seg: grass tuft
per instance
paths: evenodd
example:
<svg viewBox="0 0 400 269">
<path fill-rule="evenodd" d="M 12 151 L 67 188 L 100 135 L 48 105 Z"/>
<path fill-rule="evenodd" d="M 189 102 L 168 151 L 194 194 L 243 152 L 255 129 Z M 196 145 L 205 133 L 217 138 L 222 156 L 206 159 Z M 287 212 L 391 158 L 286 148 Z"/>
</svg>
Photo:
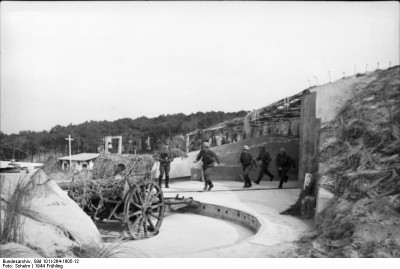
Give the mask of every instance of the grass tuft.
<svg viewBox="0 0 400 269">
<path fill-rule="evenodd" d="M 40 214 L 31 210 L 31 204 L 40 189 L 45 189 L 44 187 L 45 183 L 39 184 L 37 182 L 43 174 L 38 169 L 26 181 L 26 174 L 21 174 L 12 193 L 7 201 L 2 198 L 1 206 L 4 216 L 1 217 L 2 224 L 0 228 L 0 244 L 4 244 L 12 242 L 23 244 L 23 236 L 21 230 L 23 225 L 22 216 L 30 217 L 37 220 L 41 220 Z"/>
<path fill-rule="evenodd" d="M 100 246 L 96 243 L 90 244 L 86 244 L 79 246 L 73 247 L 72 251 L 75 256 L 79 258 L 114 258 L 124 256 L 135 257 L 137 258 L 142 257 L 146 257 L 145 253 L 138 249 L 125 245 L 123 239 L 118 239 L 113 242 L 108 244 L 104 244 Z"/>
</svg>

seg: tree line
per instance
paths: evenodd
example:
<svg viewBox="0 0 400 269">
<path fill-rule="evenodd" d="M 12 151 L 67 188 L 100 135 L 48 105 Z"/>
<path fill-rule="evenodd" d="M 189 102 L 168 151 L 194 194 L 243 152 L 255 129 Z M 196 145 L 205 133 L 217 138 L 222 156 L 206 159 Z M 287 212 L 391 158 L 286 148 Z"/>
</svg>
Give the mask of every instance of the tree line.
<svg viewBox="0 0 400 269">
<path fill-rule="evenodd" d="M 78 125 L 71 124 L 67 126 L 56 125 L 48 131 L 22 131 L 17 134 L 5 134 L 0 131 L 0 160 L 7 160 L 11 159 L 33 161 L 34 157 L 51 153 L 64 155 L 68 154 L 68 141 L 64 139 L 70 135 L 74 139 L 71 146 L 73 154 L 85 152 L 92 153 L 97 153 L 103 145 L 103 140 L 105 136 L 122 136 L 123 147 L 125 153 L 151 153 L 158 149 L 166 140 L 178 135 L 182 135 L 193 131 L 197 129 L 204 129 L 210 127 L 215 124 L 238 117 L 243 117 L 248 113 L 244 110 L 237 112 L 199 112 L 188 115 L 182 114 L 163 115 L 153 118 L 148 118 L 143 116 L 135 119 L 127 118 L 120 119 L 113 121 L 87 121 Z"/>
</svg>

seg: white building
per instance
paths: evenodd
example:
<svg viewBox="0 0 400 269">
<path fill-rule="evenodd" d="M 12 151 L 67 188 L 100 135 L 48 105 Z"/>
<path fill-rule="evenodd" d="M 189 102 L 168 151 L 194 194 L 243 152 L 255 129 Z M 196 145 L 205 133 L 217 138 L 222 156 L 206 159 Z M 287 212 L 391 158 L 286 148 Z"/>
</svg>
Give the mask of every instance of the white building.
<svg viewBox="0 0 400 269">
<path fill-rule="evenodd" d="M 58 161 L 62 163 L 61 164 L 62 170 L 68 170 L 70 165 L 70 158 L 71 160 L 72 171 L 79 171 L 87 169 L 88 170 L 92 170 L 95 159 L 97 159 L 99 155 L 99 153 L 81 153 L 75 155 L 67 156 L 59 158 L 58 157 Z"/>
</svg>

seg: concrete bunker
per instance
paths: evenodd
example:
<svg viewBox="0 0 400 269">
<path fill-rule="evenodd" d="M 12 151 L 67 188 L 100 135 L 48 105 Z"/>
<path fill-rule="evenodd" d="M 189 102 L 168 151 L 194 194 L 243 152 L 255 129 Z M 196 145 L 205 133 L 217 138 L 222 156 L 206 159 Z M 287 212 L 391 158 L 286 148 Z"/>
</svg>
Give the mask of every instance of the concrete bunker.
<svg viewBox="0 0 400 269">
<path fill-rule="evenodd" d="M 280 100 L 265 107 L 250 112 L 243 118 L 239 118 L 202 130 L 197 130 L 188 134 L 186 139 L 188 155 L 194 159 L 200 150 L 202 142 L 207 141 L 217 154 L 224 165 L 213 168 L 213 179 L 217 181 L 227 180 L 242 181 L 241 176 L 242 170 L 238 162 L 243 145 L 249 146 L 251 155 L 257 157 L 260 146 L 265 146 L 273 159 L 270 165 L 270 169 L 273 174 L 277 174 L 274 162 L 280 148 L 285 148 L 287 153 L 295 160 L 296 168 L 289 171 L 290 180 L 297 180 L 299 188 L 303 186 L 305 174 L 314 172 L 317 156 L 318 136 L 320 122 L 316 117 L 316 92 L 311 93 L 309 88 L 295 95 Z M 172 178 L 190 176 L 192 180 L 201 180 L 202 172 L 200 166 L 190 167 L 190 171 L 180 163 L 172 163 Z M 257 178 L 258 170 L 253 170 L 250 174 L 251 178 Z M 174 172 L 174 165 L 179 166 L 180 174 L 177 168 Z"/>
<path fill-rule="evenodd" d="M 186 138 L 188 160 L 176 160 L 172 163 L 170 177 L 175 178 L 191 177 L 192 180 L 201 180 L 202 174 L 201 165 L 192 167 L 191 163 L 196 157 L 201 147 L 201 143 L 205 141 L 209 143 L 212 148 L 217 154 L 224 165 L 214 168 L 213 174 L 214 180 L 219 181 L 225 180 L 242 181 L 240 177 L 243 169 L 237 164 L 243 145 L 249 146 L 251 155 L 258 156 L 259 146 L 265 146 L 273 159 L 269 169 L 273 174 L 277 174 L 274 162 L 280 148 L 284 147 L 289 155 L 295 159 L 296 168 L 289 171 L 290 180 L 296 180 L 298 188 L 303 188 L 306 173 L 316 176 L 318 169 L 318 160 L 319 138 L 320 129 L 326 124 L 335 118 L 343 104 L 352 97 L 353 87 L 361 78 L 351 77 L 316 87 L 310 87 L 297 94 L 280 100 L 265 107 L 252 111 L 242 118 L 237 118 L 203 130 L 197 130 L 188 134 Z M 250 174 L 250 178 L 256 178 L 258 171 L 253 170 Z"/>
</svg>

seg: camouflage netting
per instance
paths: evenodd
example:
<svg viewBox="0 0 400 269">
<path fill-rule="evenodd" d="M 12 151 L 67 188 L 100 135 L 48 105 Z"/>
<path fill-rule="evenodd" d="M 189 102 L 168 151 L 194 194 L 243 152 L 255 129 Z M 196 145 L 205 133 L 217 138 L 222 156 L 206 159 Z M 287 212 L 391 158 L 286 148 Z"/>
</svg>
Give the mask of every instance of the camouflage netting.
<svg viewBox="0 0 400 269">
<path fill-rule="evenodd" d="M 100 213 L 107 211 L 107 202 L 112 201 L 118 201 L 122 200 L 126 183 L 130 186 L 144 180 L 151 179 L 151 170 L 154 164 L 154 160 L 151 155 L 127 155 L 105 154 L 101 154 L 94 163 L 93 172 L 85 175 L 87 177 L 80 177 L 73 182 L 69 188 L 68 193 L 71 198 L 77 202 L 79 206 L 92 216 L 96 216 Z"/>
<path fill-rule="evenodd" d="M 125 178 L 131 175 L 136 175 L 149 173 L 154 163 L 154 158 L 150 155 L 128 155 L 106 154 L 102 154 L 96 160 L 94 164 L 93 171 L 93 179 L 113 179 L 118 174 L 121 178 Z"/>
<path fill-rule="evenodd" d="M 316 215 L 315 222 L 317 230 L 315 234 L 305 237 L 298 242 L 298 251 L 299 257 L 358 257 L 362 258 L 371 257 L 400 257 L 400 67 L 397 66 L 384 71 L 380 70 L 366 75 L 372 82 L 360 81 L 354 88 L 354 97 L 343 106 L 336 119 L 320 130 L 319 164 L 320 186 L 333 192 L 335 196 L 329 203 L 326 208 Z"/>
</svg>

